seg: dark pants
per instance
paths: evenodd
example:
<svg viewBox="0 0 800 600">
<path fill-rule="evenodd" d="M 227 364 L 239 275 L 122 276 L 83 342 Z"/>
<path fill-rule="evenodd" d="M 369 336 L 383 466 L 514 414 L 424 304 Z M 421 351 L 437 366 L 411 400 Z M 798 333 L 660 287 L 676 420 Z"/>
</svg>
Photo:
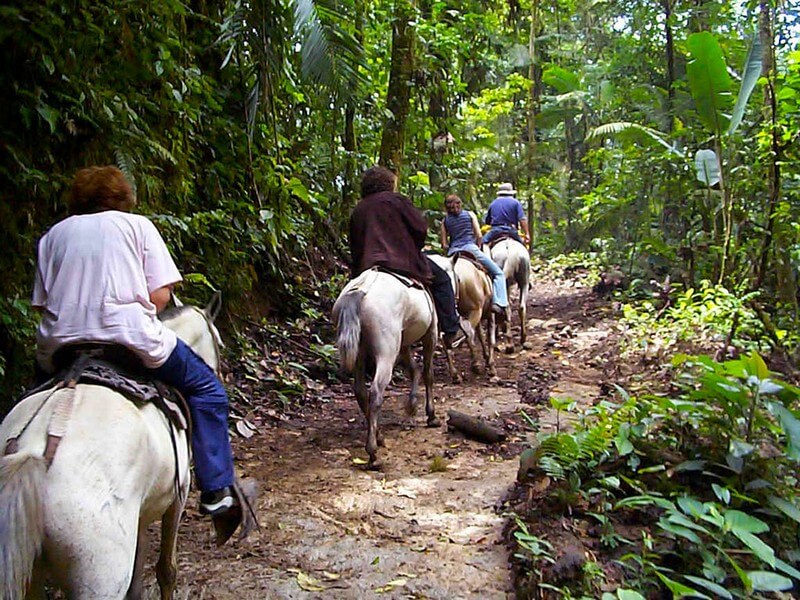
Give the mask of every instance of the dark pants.
<svg viewBox="0 0 800 600">
<path fill-rule="evenodd" d="M 441 331 L 445 333 L 455 333 L 459 328 L 459 319 L 456 309 L 456 303 L 451 281 L 446 271 L 433 262 L 429 260 L 430 267 L 433 273 L 433 281 L 430 287 L 434 302 Z"/>
<path fill-rule="evenodd" d="M 212 369 L 179 338 L 175 349 L 164 364 L 160 368 L 150 370 L 154 377 L 178 389 L 187 401 L 193 422 L 192 444 L 193 458 L 198 487 L 202 491 L 214 491 L 233 484 L 234 475 L 233 459 L 228 430 L 228 399 L 224 388 Z"/>
</svg>

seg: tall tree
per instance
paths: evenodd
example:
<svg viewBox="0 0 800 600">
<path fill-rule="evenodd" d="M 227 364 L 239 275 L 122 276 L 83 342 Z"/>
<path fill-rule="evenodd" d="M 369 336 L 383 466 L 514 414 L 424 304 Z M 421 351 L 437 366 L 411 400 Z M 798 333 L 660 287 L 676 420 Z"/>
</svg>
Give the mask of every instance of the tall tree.
<svg viewBox="0 0 800 600">
<path fill-rule="evenodd" d="M 413 83 L 415 64 L 415 32 L 413 21 L 416 11 L 415 0 L 397 0 L 392 27 L 392 40 L 391 63 L 386 105 L 390 114 L 384 124 L 380 148 L 379 162 L 400 174 L 403 163 L 403 153 L 405 144 L 406 122 L 410 107 L 410 93 Z"/>
</svg>

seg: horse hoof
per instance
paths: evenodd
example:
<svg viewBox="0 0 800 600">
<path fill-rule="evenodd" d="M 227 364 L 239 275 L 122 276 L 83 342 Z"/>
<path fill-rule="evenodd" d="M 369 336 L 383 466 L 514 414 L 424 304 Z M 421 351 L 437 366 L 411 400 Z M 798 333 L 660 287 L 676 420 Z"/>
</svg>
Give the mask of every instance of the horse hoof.
<svg viewBox="0 0 800 600">
<path fill-rule="evenodd" d="M 528 350 L 529 350 L 533 349 L 533 345 L 531 342 L 527 342 L 527 341 L 522 344 L 523 349 Z"/>
<path fill-rule="evenodd" d="M 471 369 L 474 374 L 480 374 L 482 371 L 481 367 L 477 365 L 472 365 Z"/>
<path fill-rule="evenodd" d="M 371 470 L 376 471 L 382 470 L 384 463 L 382 459 L 375 457 L 377 458 L 371 458 L 367 467 Z"/>
<path fill-rule="evenodd" d="M 427 426 L 431 428 L 438 427 L 439 427 L 441 423 L 439 419 L 436 417 L 431 417 L 433 418 L 429 418 L 427 422 Z"/>
<path fill-rule="evenodd" d="M 505 348 L 505 353 L 508 354 L 513 354 L 515 351 L 515 347 L 510 345 Z"/>
<path fill-rule="evenodd" d="M 384 436 L 381 436 L 377 438 L 376 442 L 379 448 L 380 447 L 385 447 L 385 441 L 383 437 Z"/>
</svg>

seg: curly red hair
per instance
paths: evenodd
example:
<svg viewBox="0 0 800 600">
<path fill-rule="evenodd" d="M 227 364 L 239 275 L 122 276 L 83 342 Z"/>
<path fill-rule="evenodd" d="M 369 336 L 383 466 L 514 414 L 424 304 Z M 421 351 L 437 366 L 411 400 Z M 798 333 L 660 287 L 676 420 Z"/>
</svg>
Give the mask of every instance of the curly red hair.
<svg viewBox="0 0 800 600">
<path fill-rule="evenodd" d="M 79 170 L 73 179 L 69 202 L 70 214 L 82 214 L 93 213 L 107 210 L 130 211 L 136 203 L 136 198 L 130 184 L 121 171 L 116 166 L 94 166 Z"/>
</svg>

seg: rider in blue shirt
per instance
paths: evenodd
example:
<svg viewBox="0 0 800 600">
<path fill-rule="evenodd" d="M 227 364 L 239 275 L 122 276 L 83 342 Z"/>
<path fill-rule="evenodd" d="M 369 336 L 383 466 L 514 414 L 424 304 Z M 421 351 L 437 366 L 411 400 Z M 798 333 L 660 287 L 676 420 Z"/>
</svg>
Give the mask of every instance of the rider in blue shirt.
<svg viewBox="0 0 800 600">
<path fill-rule="evenodd" d="M 481 237 L 477 219 L 474 213 L 462 209 L 462 202 L 459 196 L 452 194 L 446 197 L 445 201 L 446 215 L 442 222 L 441 229 L 441 240 L 442 246 L 450 257 L 457 252 L 468 252 L 488 271 L 492 279 L 493 293 L 493 311 L 502 314 L 508 306 L 506 282 L 504 273 L 496 263 L 478 247 L 477 242 Z"/>
<path fill-rule="evenodd" d="M 529 238 L 528 225 L 522 205 L 515 197 L 516 191 L 510 183 L 503 183 L 498 187 L 497 197 L 490 205 L 486 214 L 485 223 L 491 225 L 491 229 L 483 236 L 484 243 L 489 244 L 502 235 L 508 235 L 526 245 Z M 520 237 L 518 232 L 518 227 L 522 227 L 524 239 Z"/>
</svg>

